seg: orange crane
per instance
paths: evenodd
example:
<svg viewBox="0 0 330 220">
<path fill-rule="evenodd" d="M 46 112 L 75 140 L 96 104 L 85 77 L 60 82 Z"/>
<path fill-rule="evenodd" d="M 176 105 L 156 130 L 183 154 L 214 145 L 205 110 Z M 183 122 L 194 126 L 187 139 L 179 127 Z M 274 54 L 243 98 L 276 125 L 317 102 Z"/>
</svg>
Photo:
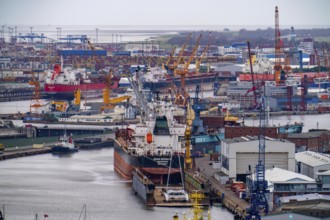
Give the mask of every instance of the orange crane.
<svg viewBox="0 0 330 220">
<path fill-rule="evenodd" d="M 201 64 L 203 59 L 207 52 L 210 46 L 211 42 L 211 31 L 209 34 L 209 40 L 207 45 L 204 49 L 202 55 L 200 56 L 199 60 L 196 61 L 196 73 L 199 73 L 200 65 Z"/>
<path fill-rule="evenodd" d="M 174 60 L 174 63 L 167 66 L 170 71 L 169 73 L 172 74 L 177 67 L 182 61 L 183 57 L 182 56 L 187 44 L 191 37 L 192 33 L 189 33 L 189 34 L 185 40 L 183 44 L 179 53 L 179 55 L 176 63 Z"/>
</svg>

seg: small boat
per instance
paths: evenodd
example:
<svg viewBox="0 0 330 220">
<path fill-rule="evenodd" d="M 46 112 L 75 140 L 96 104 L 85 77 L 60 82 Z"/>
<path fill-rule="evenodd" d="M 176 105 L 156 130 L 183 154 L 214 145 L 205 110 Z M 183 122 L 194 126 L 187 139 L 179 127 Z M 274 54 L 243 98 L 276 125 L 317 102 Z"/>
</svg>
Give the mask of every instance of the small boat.
<svg viewBox="0 0 330 220">
<path fill-rule="evenodd" d="M 74 144 L 74 142 L 72 138 L 72 135 L 68 136 L 67 137 L 66 130 L 65 129 L 64 135 L 59 137 L 59 139 L 57 143 L 51 148 L 52 153 L 64 153 L 77 152 L 78 150 L 78 149 Z"/>
<path fill-rule="evenodd" d="M 289 123 L 283 126 L 279 126 L 278 131 L 278 133 L 283 134 L 301 133 L 302 133 L 302 131 L 304 124 L 300 122 L 300 123 L 298 122 L 294 122 L 296 123 L 290 124 Z"/>
</svg>

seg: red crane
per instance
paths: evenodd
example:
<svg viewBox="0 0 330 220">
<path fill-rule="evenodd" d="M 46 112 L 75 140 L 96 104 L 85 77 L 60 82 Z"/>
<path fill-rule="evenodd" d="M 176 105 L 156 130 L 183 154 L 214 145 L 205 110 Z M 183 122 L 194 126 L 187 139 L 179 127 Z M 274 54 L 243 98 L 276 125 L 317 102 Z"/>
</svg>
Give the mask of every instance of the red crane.
<svg viewBox="0 0 330 220">
<path fill-rule="evenodd" d="M 250 43 L 251 42 L 247 41 L 248 51 L 250 67 L 250 71 L 252 83 L 252 88 L 248 90 L 246 94 L 244 95 L 246 95 L 250 92 L 252 91 L 253 93 L 253 100 L 254 108 L 256 108 L 258 104 L 257 101 L 257 96 L 260 95 L 256 93 L 259 91 L 260 91 L 258 83 L 255 83 L 254 76 L 253 67 L 250 48 Z"/>
<path fill-rule="evenodd" d="M 276 83 L 279 83 L 282 69 L 281 61 L 282 47 L 282 43 L 281 36 L 279 28 L 279 15 L 278 8 L 276 5 L 275 12 L 275 62 L 274 67 L 275 73 L 274 75 Z"/>
</svg>

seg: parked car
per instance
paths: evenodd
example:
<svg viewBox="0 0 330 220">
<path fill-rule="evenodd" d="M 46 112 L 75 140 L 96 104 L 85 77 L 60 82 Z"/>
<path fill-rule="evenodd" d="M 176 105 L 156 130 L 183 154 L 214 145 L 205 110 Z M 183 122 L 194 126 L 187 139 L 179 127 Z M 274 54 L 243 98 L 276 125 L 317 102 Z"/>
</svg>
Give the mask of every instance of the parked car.
<svg viewBox="0 0 330 220">
<path fill-rule="evenodd" d="M 176 202 L 189 202 L 189 197 L 188 193 L 187 193 L 183 190 L 166 190 L 168 191 L 164 192 L 164 201 L 167 202 L 175 201 Z"/>
</svg>

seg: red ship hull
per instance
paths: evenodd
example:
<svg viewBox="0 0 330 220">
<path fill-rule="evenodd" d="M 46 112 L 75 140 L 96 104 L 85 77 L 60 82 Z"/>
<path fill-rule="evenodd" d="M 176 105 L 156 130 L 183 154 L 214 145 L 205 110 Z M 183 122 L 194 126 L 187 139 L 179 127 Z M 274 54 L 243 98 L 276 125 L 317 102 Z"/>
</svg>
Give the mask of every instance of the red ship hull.
<svg viewBox="0 0 330 220">
<path fill-rule="evenodd" d="M 106 83 L 87 83 L 83 84 L 77 85 L 53 84 L 45 84 L 44 87 L 44 91 L 46 95 L 50 98 L 57 99 L 73 99 L 74 97 L 74 92 L 78 89 L 80 90 L 83 97 L 98 97 L 102 96 L 102 90 L 106 87 Z M 112 89 L 117 89 L 119 86 L 119 80 L 114 80 L 116 81 L 112 81 L 112 85 L 109 87 Z"/>
</svg>

